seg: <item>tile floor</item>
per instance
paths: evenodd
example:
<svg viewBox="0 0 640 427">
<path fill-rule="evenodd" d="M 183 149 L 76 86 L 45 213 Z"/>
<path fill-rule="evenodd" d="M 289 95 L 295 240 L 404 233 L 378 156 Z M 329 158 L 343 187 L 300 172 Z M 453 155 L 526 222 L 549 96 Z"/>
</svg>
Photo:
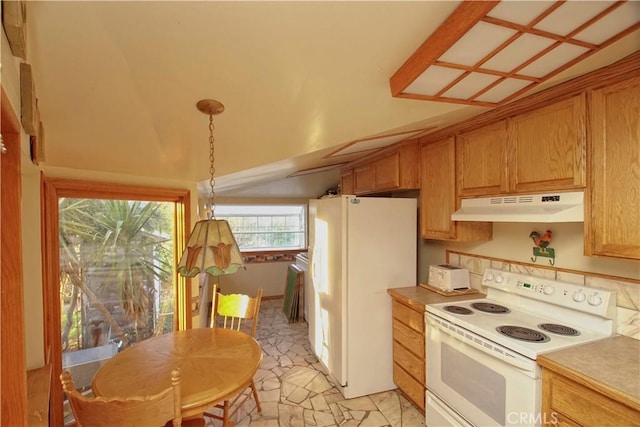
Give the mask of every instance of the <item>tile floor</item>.
<svg viewBox="0 0 640 427">
<path fill-rule="evenodd" d="M 345 426 L 380 427 L 384 426 L 403 427 L 413 427 L 424 426 L 424 416 L 396 390 L 346 400 L 332 382 L 326 371 L 312 353 L 308 340 L 306 323 L 288 323 L 282 309 L 282 298 L 262 301 L 256 338 L 262 346 L 264 353 L 262 365 L 255 377 L 263 412 L 258 415 L 253 399 L 249 399 L 238 413 L 235 421 L 237 426 L 264 427 L 304 427 Z M 206 418 L 207 427 L 221 426 L 221 421 Z"/>
</svg>

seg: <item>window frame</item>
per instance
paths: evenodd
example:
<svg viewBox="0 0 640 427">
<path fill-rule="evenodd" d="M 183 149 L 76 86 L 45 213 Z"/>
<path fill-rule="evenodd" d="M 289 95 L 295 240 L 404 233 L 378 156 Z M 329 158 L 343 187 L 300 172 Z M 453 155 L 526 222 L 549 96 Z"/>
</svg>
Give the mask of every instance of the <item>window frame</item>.
<svg viewBox="0 0 640 427">
<path fill-rule="evenodd" d="M 187 230 L 191 230 L 190 205 L 190 191 L 185 189 L 176 189 L 141 186 L 50 177 L 41 174 L 42 197 L 41 201 L 42 239 L 44 348 L 52 367 L 52 378 L 58 378 L 61 373 L 62 361 L 60 334 L 60 326 L 59 279 L 60 275 L 59 260 L 59 208 L 58 201 L 60 197 L 81 198 L 125 199 L 133 200 L 171 202 L 175 203 L 175 266 L 177 264 L 186 244 Z M 174 274 L 174 311 L 177 315 L 173 326 L 180 330 L 190 328 L 192 319 L 190 310 L 191 294 L 191 280 L 178 275 L 176 270 Z M 63 393 L 61 388 L 52 387 L 50 401 L 50 420 L 55 424 L 63 425 Z"/>
<path fill-rule="evenodd" d="M 297 231 L 291 231 L 290 233 L 301 234 L 304 240 L 302 245 L 296 248 L 292 247 L 246 248 L 243 249 L 238 241 L 239 249 L 243 255 L 253 254 L 279 252 L 286 253 L 296 253 L 308 250 L 308 202 L 299 202 L 252 202 L 242 203 L 232 202 L 218 203 L 216 206 L 216 219 L 223 219 L 227 220 L 232 217 L 248 217 L 252 216 L 259 217 L 269 217 L 284 216 L 279 214 L 266 215 L 260 214 L 254 215 L 250 214 L 244 215 L 231 215 L 219 213 L 228 207 L 245 207 L 249 208 L 254 207 L 258 209 L 269 207 L 281 208 L 290 207 L 298 207 L 302 209 L 303 229 L 301 232 Z M 234 230 L 230 220 L 229 222 L 233 233 L 237 240 L 237 235 L 246 234 L 246 233 Z M 259 235 L 262 234 L 273 234 L 277 232 L 262 232 L 256 231 L 250 233 Z"/>
</svg>

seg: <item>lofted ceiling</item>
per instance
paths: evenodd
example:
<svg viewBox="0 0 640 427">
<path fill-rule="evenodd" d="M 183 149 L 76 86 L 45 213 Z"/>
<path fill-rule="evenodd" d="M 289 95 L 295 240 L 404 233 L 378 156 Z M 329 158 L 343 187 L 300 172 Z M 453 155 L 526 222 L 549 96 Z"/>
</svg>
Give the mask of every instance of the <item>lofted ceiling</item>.
<svg viewBox="0 0 640 427">
<path fill-rule="evenodd" d="M 485 111 L 491 107 L 391 97 L 390 78 L 460 5 L 460 1 L 134 1 L 31 1 L 27 3 L 28 43 L 27 62 L 31 63 L 40 114 L 46 137 L 44 165 L 208 183 L 208 118 L 194 107 L 201 98 L 214 98 L 226 105 L 224 113 L 215 117 L 216 193 L 225 196 L 315 197 L 337 182 L 338 168 L 312 169 L 339 164 L 406 137 L 414 137 Z M 613 62 L 637 50 L 640 44 L 637 30 L 535 87 L 539 90 Z"/>
</svg>

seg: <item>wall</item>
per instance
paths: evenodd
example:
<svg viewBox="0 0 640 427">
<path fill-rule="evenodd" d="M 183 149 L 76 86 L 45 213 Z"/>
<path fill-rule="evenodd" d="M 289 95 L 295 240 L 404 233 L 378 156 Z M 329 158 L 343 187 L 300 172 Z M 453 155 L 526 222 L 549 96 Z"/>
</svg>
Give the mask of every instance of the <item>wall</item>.
<svg viewBox="0 0 640 427">
<path fill-rule="evenodd" d="M 196 221 L 197 205 L 196 195 L 197 191 L 195 182 L 161 180 L 148 178 L 115 174 L 98 173 L 93 171 L 74 170 L 34 165 L 30 159 L 30 151 L 29 136 L 22 131 L 21 137 L 22 177 L 22 237 L 24 288 L 24 296 L 26 364 L 27 369 L 39 367 L 44 363 L 44 352 L 43 343 L 44 337 L 43 314 L 41 244 L 40 199 L 40 171 L 51 177 L 73 178 L 107 182 L 118 182 L 136 185 L 163 186 L 174 188 L 188 188 L 192 195 L 192 223 Z M 22 60 L 12 56 L 4 31 L 0 31 L 1 35 L 1 82 L 13 109 L 20 117 L 20 92 L 19 65 Z M 46 130 L 46 117 L 41 117 Z"/>
<path fill-rule="evenodd" d="M 39 194 L 40 181 L 39 168 L 32 163 L 30 157 L 30 139 L 26 133 L 21 132 L 22 207 L 21 205 L 22 226 L 23 277 L 25 286 L 23 290 L 25 322 L 25 351 L 26 357 L 25 364 L 27 369 L 38 367 L 44 363 L 43 339 L 43 323 L 42 276 L 40 226 L 40 198 Z M 5 33 L 2 31 L 0 51 L 1 55 L 1 78 L 2 86 L 17 117 L 20 117 L 20 90 L 19 69 L 20 59 L 12 55 Z"/>
<path fill-rule="evenodd" d="M 587 257 L 583 255 L 583 223 L 530 224 L 518 223 L 493 223 L 493 239 L 487 242 L 469 243 L 446 242 L 430 240 L 422 240 L 420 280 L 425 282 L 429 264 L 440 263 L 445 260 L 445 249 L 523 262 L 531 262 L 533 242 L 528 236 L 533 230 L 543 233 L 548 229 L 553 230 L 553 238 L 550 247 L 554 248 L 556 254 L 555 267 L 617 276 L 640 280 L 640 262 L 602 257 Z M 538 264 L 548 261 L 544 259 L 538 259 Z"/>
</svg>

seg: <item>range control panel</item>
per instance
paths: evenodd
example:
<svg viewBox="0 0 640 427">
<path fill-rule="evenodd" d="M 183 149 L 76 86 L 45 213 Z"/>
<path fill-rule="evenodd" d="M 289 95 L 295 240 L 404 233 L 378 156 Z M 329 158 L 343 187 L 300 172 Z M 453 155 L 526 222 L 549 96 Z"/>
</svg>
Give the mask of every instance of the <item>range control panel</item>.
<svg viewBox="0 0 640 427">
<path fill-rule="evenodd" d="M 518 294 L 533 299 L 550 303 L 580 311 L 605 317 L 610 311 L 615 309 L 616 295 L 614 291 L 588 287 L 549 279 L 492 269 L 486 269 L 483 278 L 483 286 L 499 289 L 506 292 Z"/>
</svg>

